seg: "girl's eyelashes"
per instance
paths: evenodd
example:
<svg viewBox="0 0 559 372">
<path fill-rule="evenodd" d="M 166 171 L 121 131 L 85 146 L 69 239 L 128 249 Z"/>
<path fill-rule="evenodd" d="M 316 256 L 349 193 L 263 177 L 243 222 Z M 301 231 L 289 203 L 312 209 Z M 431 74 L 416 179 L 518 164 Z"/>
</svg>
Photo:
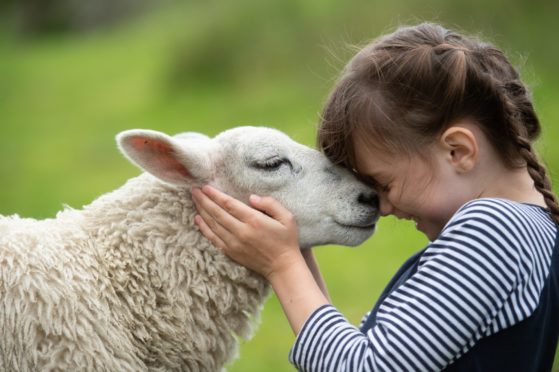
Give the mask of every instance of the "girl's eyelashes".
<svg viewBox="0 0 559 372">
<path fill-rule="evenodd" d="M 373 186 L 377 192 L 387 192 L 390 190 L 390 186 L 388 183 L 384 183 L 376 182 L 375 183 Z"/>
<path fill-rule="evenodd" d="M 380 182 L 372 176 L 356 173 L 356 176 L 363 182 L 368 185 L 369 185 L 376 190 L 382 192 L 388 192 L 389 190 L 389 184 L 387 183 Z"/>
<path fill-rule="evenodd" d="M 388 192 L 390 189 L 390 185 L 388 184 L 379 184 L 377 190 L 383 192 Z"/>
</svg>

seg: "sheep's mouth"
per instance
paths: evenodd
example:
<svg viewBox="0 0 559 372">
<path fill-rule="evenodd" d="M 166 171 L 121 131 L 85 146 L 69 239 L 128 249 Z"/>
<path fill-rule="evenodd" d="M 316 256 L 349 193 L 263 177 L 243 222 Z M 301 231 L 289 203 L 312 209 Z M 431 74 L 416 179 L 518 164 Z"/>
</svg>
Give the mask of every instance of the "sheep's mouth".
<svg viewBox="0 0 559 372">
<path fill-rule="evenodd" d="M 344 228 L 349 229 L 356 229 L 367 230 L 371 230 L 375 229 L 376 225 L 376 221 L 373 222 L 364 224 L 348 224 L 337 222 L 337 224 Z"/>
</svg>

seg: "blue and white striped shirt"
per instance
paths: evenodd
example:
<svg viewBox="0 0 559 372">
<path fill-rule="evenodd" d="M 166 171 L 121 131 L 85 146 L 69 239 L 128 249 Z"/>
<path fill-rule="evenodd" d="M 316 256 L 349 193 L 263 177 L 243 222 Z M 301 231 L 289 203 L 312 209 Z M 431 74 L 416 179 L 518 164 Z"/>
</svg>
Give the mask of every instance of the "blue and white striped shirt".
<svg viewBox="0 0 559 372">
<path fill-rule="evenodd" d="M 552 253 L 557 250 L 557 226 L 543 208 L 499 199 L 477 199 L 466 204 L 450 219 L 438 238 L 413 259 L 411 264 L 397 274 L 369 316 L 365 318 L 361 330 L 354 327 L 330 304 L 316 310 L 307 320 L 290 353 L 290 360 L 298 369 L 308 371 L 436 371 L 459 366 L 462 361 L 470 363 L 465 370 L 478 366 L 483 371 L 483 358 L 499 358 L 504 348 L 514 348 L 510 343 L 516 342 L 520 345 L 541 342 L 546 344 L 532 353 L 545 349 L 546 357 L 527 355 L 535 360 L 526 362 L 536 370 L 551 368 L 559 328 L 557 310 L 559 306 L 559 259 Z M 504 341 L 497 337 L 513 326 L 518 326 Z M 541 326 L 547 327 L 544 340 L 533 340 L 529 338 L 542 338 Z M 484 357 L 475 356 L 478 351 Z"/>
</svg>

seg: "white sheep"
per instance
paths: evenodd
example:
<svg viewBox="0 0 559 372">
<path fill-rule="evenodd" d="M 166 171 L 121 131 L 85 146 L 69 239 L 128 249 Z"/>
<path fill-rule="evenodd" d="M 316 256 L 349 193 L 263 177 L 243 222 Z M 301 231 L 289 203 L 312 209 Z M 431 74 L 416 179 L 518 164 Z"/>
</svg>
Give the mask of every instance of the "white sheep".
<svg viewBox="0 0 559 372">
<path fill-rule="evenodd" d="M 53 219 L 37 220 L 16 216 L 0 217 L 0 371 L 57 370 L 135 371 L 160 370 L 217 371 L 236 356 L 237 337 L 250 337 L 252 325 L 268 293 L 268 285 L 262 277 L 231 261 L 205 239 L 194 226 L 193 219 L 195 213 L 190 194 L 191 187 L 208 183 L 246 202 L 250 193 L 273 196 L 293 212 L 299 226 L 301 248 L 330 243 L 349 245 L 359 244 L 372 234 L 378 215 L 372 191 L 354 178 L 351 173 L 330 164 L 321 153 L 295 142 L 277 130 L 255 127 L 239 127 L 224 132 L 212 139 L 200 134 L 190 133 L 173 137 L 151 130 L 129 130 L 117 135 L 118 148 L 135 164 L 147 171 L 116 190 L 98 198 L 81 210 L 66 208 Z"/>
</svg>

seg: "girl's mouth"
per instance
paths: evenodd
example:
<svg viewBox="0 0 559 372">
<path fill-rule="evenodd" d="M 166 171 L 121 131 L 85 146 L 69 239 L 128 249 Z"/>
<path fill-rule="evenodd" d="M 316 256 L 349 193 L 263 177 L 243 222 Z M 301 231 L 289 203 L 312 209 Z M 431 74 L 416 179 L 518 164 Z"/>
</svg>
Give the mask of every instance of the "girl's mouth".
<svg viewBox="0 0 559 372">
<path fill-rule="evenodd" d="M 419 221 L 417 217 L 411 217 L 411 219 L 415 224 L 416 229 L 420 230 L 419 229 Z"/>
</svg>

